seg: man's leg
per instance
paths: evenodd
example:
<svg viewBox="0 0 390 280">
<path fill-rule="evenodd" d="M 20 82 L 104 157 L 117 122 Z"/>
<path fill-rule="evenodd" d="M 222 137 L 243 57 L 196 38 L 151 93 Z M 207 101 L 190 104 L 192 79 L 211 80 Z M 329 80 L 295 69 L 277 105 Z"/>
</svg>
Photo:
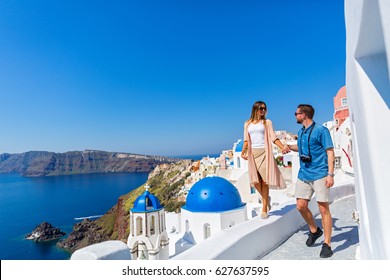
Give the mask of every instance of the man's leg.
<svg viewBox="0 0 390 280">
<path fill-rule="evenodd" d="M 310 232 L 315 233 L 317 230 L 317 226 L 316 224 L 313 216 L 312 213 L 308 207 L 309 200 L 297 198 L 297 208 L 301 215 L 308 225 L 310 230 Z"/>
<path fill-rule="evenodd" d="M 324 233 L 324 243 L 329 244 L 327 245 L 331 246 L 332 224 L 332 218 L 329 207 L 329 203 L 327 202 L 318 202 L 318 205 L 319 209 L 322 219 L 322 225 Z"/>
</svg>

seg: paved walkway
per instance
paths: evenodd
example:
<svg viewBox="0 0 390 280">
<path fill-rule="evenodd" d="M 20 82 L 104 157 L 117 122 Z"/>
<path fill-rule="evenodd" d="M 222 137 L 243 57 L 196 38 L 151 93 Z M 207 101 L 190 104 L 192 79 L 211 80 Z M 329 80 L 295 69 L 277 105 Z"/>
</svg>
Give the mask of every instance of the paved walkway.
<svg viewBox="0 0 390 280">
<path fill-rule="evenodd" d="M 334 254 L 329 260 L 355 260 L 356 249 L 359 243 L 358 230 L 358 224 L 352 218 L 352 213 L 355 208 L 356 210 L 355 201 L 356 197 L 354 195 L 334 202 L 330 205 L 333 221 L 332 244 L 331 246 Z M 319 254 L 322 246 L 323 236 L 318 239 L 313 247 L 307 247 L 305 243 L 307 239 L 308 229 L 307 224 L 295 233 L 287 240 L 277 248 L 261 259 L 264 260 L 320 260 Z M 317 225 L 321 225 L 320 215 L 315 217 Z"/>
</svg>

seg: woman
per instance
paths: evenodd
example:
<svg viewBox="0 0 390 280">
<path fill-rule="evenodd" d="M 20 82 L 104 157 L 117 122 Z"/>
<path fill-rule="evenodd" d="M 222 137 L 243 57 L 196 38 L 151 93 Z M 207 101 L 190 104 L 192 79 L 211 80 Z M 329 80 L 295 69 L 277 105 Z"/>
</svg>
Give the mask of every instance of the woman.
<svg viewBox="0 0 390 280">
<path fill-rule="evenodd" d="M 274 158 L 272 148 L 272 143 L 276 144 L 280 149 L 284 150 L 286 148 L 277 137 L 272 126 L 271 120 L 266 119 L 267 107 L 265 103 L 261 101 L 256 101 L 253 106 L 250 119 L 245 122 L 244 127 L 244 143 L 242 153 L 241 155 L 243 159 L 248 160 L 248 170 L 250 178 L 250 181 L 261 195 L 262 199 L 262 209 L 261 218 L 266 219 L 271 206 L 269 194 L 269 188 L 287 188 L 284 180 Z"/>
</svg>

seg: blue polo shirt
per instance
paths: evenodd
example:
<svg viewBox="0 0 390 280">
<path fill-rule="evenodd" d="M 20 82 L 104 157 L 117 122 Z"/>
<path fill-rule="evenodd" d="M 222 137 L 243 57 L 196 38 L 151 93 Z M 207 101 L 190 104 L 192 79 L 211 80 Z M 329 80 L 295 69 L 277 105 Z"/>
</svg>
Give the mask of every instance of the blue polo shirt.
<svg viewBox="0 0 390 280">
<path fill-rule="evenodd" d="M 320 179 L 328 175 L 328 158 L 326 150 L 333 147 L 331 136 L 329 130 L 325 127 L 321 125 L 314 123 L 305 129 L 304 126 L 298 133 L 298 142 L 299 154 L 309 155 L 308 144 L 308 138 L 311 129 L 314 124 L 314 126 L 310 138 L 310 154 L 312 158 L 312 162 L 302 162 L 300 159 L 300 169 L 298 174 L 298 178 L 303 181 L 312 181 Z"/>
</svg>

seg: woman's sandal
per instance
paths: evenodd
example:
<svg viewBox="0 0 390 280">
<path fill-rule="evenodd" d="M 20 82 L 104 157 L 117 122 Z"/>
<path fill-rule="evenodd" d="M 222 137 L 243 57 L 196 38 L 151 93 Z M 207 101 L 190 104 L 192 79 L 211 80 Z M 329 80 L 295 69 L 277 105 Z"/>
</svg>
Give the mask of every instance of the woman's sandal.
<svg viewBox="0 0 390 280">
<path fill-rule="evenodd" d="M 266 212 L 262 212 L 261 215 L 262 220 L 263 219 L 267 219 L 268 218 L 268 214 Z"/>
</svg>

